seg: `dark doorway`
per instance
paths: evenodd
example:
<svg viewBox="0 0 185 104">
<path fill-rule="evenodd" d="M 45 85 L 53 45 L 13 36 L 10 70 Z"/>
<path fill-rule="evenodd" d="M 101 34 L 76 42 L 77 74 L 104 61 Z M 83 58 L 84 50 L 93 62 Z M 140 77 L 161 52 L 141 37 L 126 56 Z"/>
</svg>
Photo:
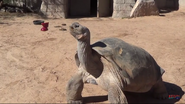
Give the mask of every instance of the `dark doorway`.
<svg viewBox="0 0 185 104">
<path fill-rule="evenodd" d="M 93 18 L 95 16 L 96 18 L 97 14 L 97 0 L 91 0 L 90 4 L 91 2 L 90 7 L 91 11 L 90 12 L 92 13 L 90 13 Z"/>
<path fill-rule="evenodd" d="M 69 18 L 84 17 L 96 17 L 97 15 L 97 0 L 68 0 L 68 16 Z"/>
<path fill-rule="evenodd" d="M 78 17 L 76 18 L 85 17 L 107 17 L 112 16 L 113 10 L 113 0 L 68 0 L 68 17 L 70 18 L 74 18 Z"/>
<path fill-rule="evenodd" d="M 107 17 L 112 16 L 113 10 L 113 0 L 99 0 L 98 4 L 99 2 L 98 6 L 99 5 L 98 9 L 99 7 L 98 12 L 98 16 L 101 17 Z"/>
<path fill-rule="evenodd" d="M 113 12 L 113 0 L 110 0 L 110 5 L 109 3 L 110 7 L 109 12 L 110 10 L 109 16 L 112 16 Z"/>
<path fill-rule="evenodd" d="M 85 17 L 90 16 L 90 6 L 91 2 L 90 1 L 92 0 L 68 0 L 68 17 Z"/>
</svg>

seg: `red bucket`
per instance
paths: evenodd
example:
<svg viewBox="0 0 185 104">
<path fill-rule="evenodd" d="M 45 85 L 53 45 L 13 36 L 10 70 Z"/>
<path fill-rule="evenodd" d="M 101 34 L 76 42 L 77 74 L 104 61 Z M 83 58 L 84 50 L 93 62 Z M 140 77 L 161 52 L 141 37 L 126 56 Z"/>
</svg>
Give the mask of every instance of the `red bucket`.
<svg viewBox="0 0 185 104">
<path fill-rule="evenodd" d="M 42 23 L 40 24 L 44 27 L 41 28 L 41 31 L 47 31 L 48 30 L 49 22 L 45 22 L 47 23 Z"/>
</svg>

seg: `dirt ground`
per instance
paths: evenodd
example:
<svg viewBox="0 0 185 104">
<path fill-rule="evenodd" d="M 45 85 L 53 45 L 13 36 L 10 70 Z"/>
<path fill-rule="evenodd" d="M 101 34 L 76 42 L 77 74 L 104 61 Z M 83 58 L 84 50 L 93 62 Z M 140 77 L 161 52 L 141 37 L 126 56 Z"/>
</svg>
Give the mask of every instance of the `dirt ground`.
<svg viewBox="0 0 185 104">
<path fill-rule="evenodd" d="M 136 94 L 128 93 L 128 102 L 167 102 L 172 104 L 175 103 L 185 103 L 185 96 L 183 96 L 185 89 L 185 16 L 185 9 L 180 9 L 182 10 L 164 14 L 160 16 L 154 16 L 135 18 L 131 19 L 93 18 L 71 19 L 42 19 L 49 23 L 49 30 L 45 32 L 41 31 L 40 30 L 42 26 L 33 24 L 33 20 L 40 18 L 36 16 L 19 16 L 21 15 L 14 16 L 1 14 L 0 17 L 0 103 L 62 103 L 66 102 L 65 91 L 65 87 L 68 81 L 77 71 L 77 66 L 75 65 L 74 56 L 76 49 L 77 42 L 69 33 L 68 31 L 59 31 L 61 27 L 57 28 L 57 26 L 61 26 L 64 22 L 68 25 L 63 27 L 68 29 L 69 25 L 74 22 L 78 22 L 88 27 L 91 32 L 91 44 L 101 39 L 108 37 L 114 37 L 119 38 L 129 43 L 143 48 L 149 52 L 155 59 L 160 66 L 166 71 L 163 76 L 164 81 L 170 95 L 179 95 L 181 100 L 177 99 L 156 100 L 146 94 Z M 86 84 L 82 94 L 86 103 L 98 102 L 97 103 L 107 102 L 107 92 L 102 90 L 101 88 L 95 85 Z"/>
</svg>

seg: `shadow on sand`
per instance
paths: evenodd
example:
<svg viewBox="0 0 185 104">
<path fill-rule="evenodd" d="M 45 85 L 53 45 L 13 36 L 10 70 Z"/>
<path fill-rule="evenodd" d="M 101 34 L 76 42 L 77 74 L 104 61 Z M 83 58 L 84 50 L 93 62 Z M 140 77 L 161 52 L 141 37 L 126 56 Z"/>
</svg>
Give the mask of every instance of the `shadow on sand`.
<svg viewBox="0 0 185 104">
<path fill-rule="evenodd" d="M 137 93 L 125 92 L 125 94 L 129 103 L 164 103 L 173 104 L 180 100 L 184 94 L 184 91 L 181 89 L 182 88 L 174 84 L 166 82 L 164 82 L 167 89 L 169 95 L 177 95 L 181 96 L 177 99 L 176 98 L 170 99 L 168 98 L 164 100 L 157 99 L 153 98 L 151 93 L 153 92 L 151 91 L 144 93 Z M 108 96 L 106 95 L 102 96 L 98 96 L 84 97 L 84 103 L 91 103 L 107 101 L 108 100 Z"/>
</svg>

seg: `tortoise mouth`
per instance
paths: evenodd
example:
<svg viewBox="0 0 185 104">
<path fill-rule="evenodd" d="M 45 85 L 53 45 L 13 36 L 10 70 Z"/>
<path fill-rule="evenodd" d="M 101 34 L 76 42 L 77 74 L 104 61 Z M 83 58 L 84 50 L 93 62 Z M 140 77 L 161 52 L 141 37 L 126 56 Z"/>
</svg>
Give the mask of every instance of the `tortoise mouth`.
<svg viewBox="0 0 185 104">
<path fill-rule="evenodd" d="M 84 35 L 83 34 L 79 34 L 75 36 L 77 37 L 76 38 L 79 40 L 84 39 Z"/>
<path fill-rule="evenodd" d="M 84 34 L 81 33 L 77 31 L 76 32 L 73 26 L 69 26 L 69 28 L 71 35 L 72 35 L 78 40 L 80 40 L 84 38 Z"/>
<path fill-rule="evenodd" d="M 81 29 L 77 29 L 72 26 L 69 26 L 70 33 L 74 35 L 75 34 L 76 35 L 83 34 L 83 33 Z"/>
</svg>

